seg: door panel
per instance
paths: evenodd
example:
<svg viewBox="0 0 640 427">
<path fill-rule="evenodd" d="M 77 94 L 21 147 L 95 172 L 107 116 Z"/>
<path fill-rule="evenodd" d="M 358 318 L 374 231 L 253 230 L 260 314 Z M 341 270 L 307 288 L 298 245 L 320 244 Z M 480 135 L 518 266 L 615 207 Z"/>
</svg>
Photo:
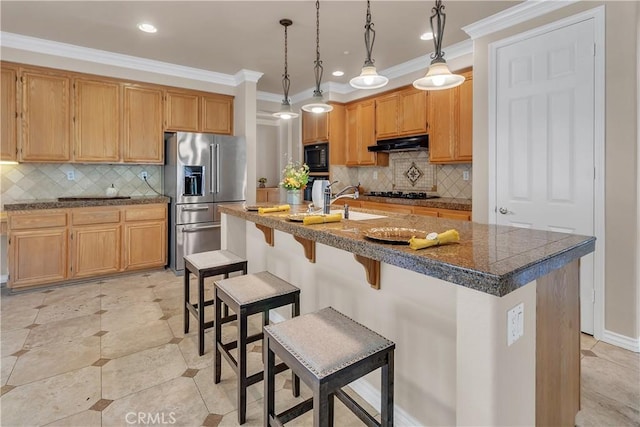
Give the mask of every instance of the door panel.
<svg viewBox="0 0 640 427">
<path fill-rule="evenodd" d="M 594 29 L 591 19 L 502 47 L 497 50 L 496 139 L 496 181 L 497 223 L 501 224 L 586 235 L 595 235 L 594 222 Z M 581 259 L 581 271 L 582 331 L 593 333 L 593 296 L 594 276 L 593 253 Z"/>
</svg>

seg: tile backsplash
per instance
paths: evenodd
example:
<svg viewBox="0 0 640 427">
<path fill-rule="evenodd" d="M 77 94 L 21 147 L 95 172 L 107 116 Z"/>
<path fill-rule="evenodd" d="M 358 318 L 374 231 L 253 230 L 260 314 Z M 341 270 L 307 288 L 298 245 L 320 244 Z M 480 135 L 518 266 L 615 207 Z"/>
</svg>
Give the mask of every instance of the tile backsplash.
<svg viewBox="0 0 640 427">
<path fill-rule="evenodd" d="M 406 152 L 390 153 L 389 167 L 358 167 L 332 166 L 332 179 L 341 181 L 338 188 L 359 182 L 366 191 L 401 191 L 434 192 L 443 197 L 471 199 L 472 195 L 472 164 L 436 165 L 429 163 L 427 151 Z M 464 172 L 468 172 L 469 180 L 465 181 L 463 177 Z"/>
<path fill-rule="evenodd" d="M 147 180 L 154 189 L 162 194 L 162 166 L 154 165 L 76 164 L 51 164 L 23 163 L 15 165 L 0 165 L 0 197 L 2 205 L 22 201 L 52 199 L 59 197 L 88 196 L 100 196 L 105 195 L 106 189 L 113 184 L 118 190 L 118 196 L 151 196 L 156 194 L 138 175 L 145 170 L 148 175 Z M 74 173 L 75 179 L 71 181 L 67 179 L 67 174 L 70 170 Z"/>
</svg>

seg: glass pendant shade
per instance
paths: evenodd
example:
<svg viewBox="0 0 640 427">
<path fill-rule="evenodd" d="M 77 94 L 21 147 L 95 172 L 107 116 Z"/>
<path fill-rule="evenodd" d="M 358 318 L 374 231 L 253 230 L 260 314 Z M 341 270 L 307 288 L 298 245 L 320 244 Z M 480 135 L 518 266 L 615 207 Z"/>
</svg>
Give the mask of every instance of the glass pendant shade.
<svg viewBox="0 0 640 427">
<path fill-rule="evenodd" d="M 421 90 L 441 90 L 453 88 L 460 85 L 464 82 L 465 77 L 461 75 L 452 74 L 446 62 L 440 62 L 438 63 L 432 63 L 429 68 L 425 76 L 412 82 L 414 87 Z"/>
<path fill-rule="evenodd" d="M 311 102 L 301 107 L 303 111 L 315 113 L 324 113 L 332 111 L 333 107 L 325 102 L 320 88 L 323 72 L 322 62 L 320 58 L 319 41 L 319 1 L 317 0 L 315 5 L 316 7 L 316 58 L 314 62 L 314 70 L 316 86 L 313 95 Z"/>
<path fill-rule="evenodd" d="M 289 102 L 284 100 L 283 101 L 279 111 L 272 114 L 275 117 L 282 119 L 288 120 L 289 119 L 296 118 L 300 115 L 298 113 L 294 112 Z"/>
<path fill-rule="evenodd" d="M 374 89 L 379 88 L 385 86 L 388 82 L 388 78 L 384 76 L 377 74 L 376 67 L 374 66 L 364 66 L 360 75 L 351 79 L 349 83 L 353 87 L 359 89 Z"/>
<path fill-rule="evenodd" d="M 432 60 L 429 68 L 425 76 L 412 82 L 414 87 L 421 90 L 441 90 L 453 88 L 462 84 L 466 78 L 463 75 L 452 74 L 444 58 L 444 53 L 441 48 L 446 19 L 446 15 L 444 11 L 444 5 L 442 5 L 442 0 L 436 0 L 435 5 L 432 9 L 433 14 L 430 18 L 430 22 L 433 36 L 435 51 L 431 56 Z"/>
</svg>

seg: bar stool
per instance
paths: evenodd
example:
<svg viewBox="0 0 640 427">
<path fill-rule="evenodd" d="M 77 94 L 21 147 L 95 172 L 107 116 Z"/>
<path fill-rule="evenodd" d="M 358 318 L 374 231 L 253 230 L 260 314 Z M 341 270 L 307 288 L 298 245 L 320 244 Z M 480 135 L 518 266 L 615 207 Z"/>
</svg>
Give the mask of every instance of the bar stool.
<svg viewBox="0 0 640 427">
<path fill-rule="evenodd" d="M 189 332 L 189 313 L 193 314 L 198 321 L 198 332 L 199 354 L 201 357 L 204 353 L 204 330 L 213 326 L 213 321 L 205 321 L 205 307 L 214 304 L 214 299 L 204 301 L 204 278 L 224 274 L 225 278 L 229 278 L 229 273 L 241 271 L 245 274 L 247 273 L 247 261 L 232 252 L 225 250 L 217 250 L 213 251 L 197 253 L 184 256 L 185 269 L 184 280 L 184 297 L 185 301 L 184 318 L 184 330 L 185 334 Z M 198 302 L 193 305 L 190 301 L 190 287 L 189 274 L 192 273 L 198 278 Z M 216 312 L 221 307 L 219 306 L 216 308 Z"/>
<path fill-rule="evenodd" d="M 264 327 L 265 350 L 264 355 L 265 361 L 264 426 L 281 426 L 313 408 L 314 426 L 333 426 L 333 396 L 337 397 L 357 416 L 368 426 L 393 426 L 393 407 L 394 343 L 356 322 L 332 308 L 328 307 L 316 312 L 297 317 L 280 323 Z M 277 356 L 313 390 L 313 397 L 277 415 L 275 413 L 275 356 Z M 378 368 L 381 368 L 381 423 L 377 420 L 342 390 L 342 387 Z"/>
<path fill-rule="evenodd" d="M 237 378 L 238 424 L 243 424 L 246 420 L 246 408 L 247 402 L 246 393 L 247 387 L 263 380 L 263 371 L 259 372 L 247 377 L 247 344 L 263 339 L 263 332 L 247 337 L 247 324 L 248 316 L 262 312 L 262 322 L 264 327 L 269 324 L 269 310 L 292 304 L 292 317 L 298 316 L 300 311 L 299 304 L 300 289 L 265 271 L 258 273 L 216 281 L 214 288 L 214 298 L 217 308 L 224 302 L 237 316 L 229 316 L 223 318 L 220 310 L 216 310 L 215 325 L 215 343 L 214 383 L 219 384 L 221 375 L 221 355 L 223 355 L 236 374 Z M 236 319 L 238 320 L 238 333 L 237 340 L 226 344 L 222 342 L 222 325 Z M 299 396 L 299 378 L 293 374 L 292 381 L 293 396 Z M 289 368 L 283 362 L 271 368 L 274 374 L 282 372 Z M 237 348 L 237 360 L 231 355 L 230 350 Z"/>
</svg>

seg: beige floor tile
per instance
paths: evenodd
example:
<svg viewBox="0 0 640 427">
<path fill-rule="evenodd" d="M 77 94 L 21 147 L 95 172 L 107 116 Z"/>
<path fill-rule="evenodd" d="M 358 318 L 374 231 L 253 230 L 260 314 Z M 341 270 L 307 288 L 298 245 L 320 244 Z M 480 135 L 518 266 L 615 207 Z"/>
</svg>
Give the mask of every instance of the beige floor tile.
<svg viewBox="0 0 640 427">
<path fill-rule="evenodd" d="M 106 294 L 111 294 L 111 293 L 126 290 L 147 288 L 149 284 L 144 275 L 140 273 L 136 274 L 121 276 L 103 280 L 101 283 L 101 293 Z"/>
<path fill-rule="evenodd" d="M 598 355 L 598 357 L 611 361 L 634 371 L 638 374 L 640 373 L 640 353 L 634 353 L 618 347 L 600 341 L 595 344 L 591 350 Z"/>
<path fill-rule="evenodd" d="M 37 316 L 39 311 L 38 309 L 27 307 L 22 307 L 19 303 L 3 308 L 3 309 L 0 315 L 0 329 L 2 333 L 12 330 L 23 328 L 30 325 L 35 322 Z"/>
<path fill-rule="evenodd" d="M 580 340 L 581 350 L 591 350 L 593 347 L 598 341 L 591 335 L 586 334 L 582 333 L 581 336 Z"/>
<path fill-rule="evenodd" d="M 101 321 L 101 330 L 112 331 L 134 327 L 141 327 L 151 322 L 159 320 L 163 315 L 161 308 L 157 303 L 149 302 L 136 304 L 135 308 L 127 306 L 110 309 L 106 313 L 102 314 Z"/>
<path fill-rule="evenodd" d="M 136 306 L 141 303 L 149 303 L 156 299 L 156 296 L 152 289 L 146 288 L 135 288 L 137 289 L 123 290 L 111 293 L 105 293 L 101 300 L 101 309 L 107 310 L 129 306 Z"/>
<path fill-rule="evenodd" d="M 636 410 L 640 412 L 640 374 L 636 371 L 621 366 L 615 363 L 599 357 L 586 357 L 582 359 L 581 381 L 582 390 L 586 392 L 595 392 Z"/>
<path fill-rule="evenodd" d="M 55 304 L 48 305 L 40 310 L 36 318 L 35 322 L 39 324 L 43 324 L 94 314 L 100 310 L 100 298 L 96 297 L 80 297 L 76 298 L 69 298 L 67 301 Z"/>
<path fill-rule="evenodd" d="M 180 377 L 114 401 L 102 413 L 102 426 L 149 425 L 200 426 L 209 413 L 202 399 L 194 382 L 191 378 Z"/>
<path fill-rule="evenodd" d="M 8 381 L 9 385 L 19 385 L 28 383 L 72 371 L 91 365 L 100 358 L 100 337 L 91 336 L 60 344 L 38 347 L 31 350 L 19 357 Z"/>
<path fill-rule="evenodd" d="M 100 315 L 94 314 L 83 316 L 75 317 L 58 321 L 42 324 L 32 329 L 24 344 L 25 349 L 32 349 L 38 347 L 54 344 L 60 344 L 64 342 L 70 342 L 79 338 L 91 336 L 100 331 Z"/>
<path fill-rule="evenodd" d="M 6 384 L 18 358 L 14 356 L 8 356 L 0 358 L 0 385 L 4 385 Z"/>
<path fill-rule="evenodd" d="M 191 331 L 187 336 L 183 337 L 182 341 L 178 344 L 181 352 L 188 367 L 194 369 L 203 369 L 212 366 L 213 362 L 213 331 L 205 332 L 205 342 L 204 353 L 201 357 L 198 352 L 198 341 L 196 328 L 192 327 Z"/>
<path fill-rule="evenodd" d="M 2 409 L 0 423 L 4 426 L 34 426 L 43 425 L 72 415 L 88 409 L 100 398 L 100 368 L 92 366 L 41 380 L 15 388 L 1 397 L 0 402 Z"/>
<path fill-rule="evenodd" d="M 106 358 L 113 359 L 140 351 L 166 344 L 174 337 L 166 321 L 161 320 L 157 320 L 142 326 L 111 331 L 101 337 L 101 357 Z"/>
<path fill-rule="evenodd" d="M 15 329 L 3 332 L 2 333 L 2 338 L 0 346 L 0 357 L 5 357 L 10 355 L 22 349 L 25 342 L 30 332 L 30 329 Z"/>
<path fill-rule="evenodd" d="M 28 308 L 34 308 L 42 304 L 47 294 L 40 291 L 30 291 L 3 296 L 0 301 L 0 312 L 6 308 L 14 306 L 20 307 L 21 309 Z"/>
<path fill-rule="evenodd" d="M 102 416 L 101 412 L 92 410 L 88 410 L 81 412 L 46 425 L 48 427 L 101 427 L 101 420 Z"/>
<path fill-rule="evenodd" d="M 174 336 L 178 338 L 182 338 L 185 336 L 184 332 L 184 328 L 183 313 L 175 315 L 167 319 L 168 324 Z M 191 328 L 189 333 L 193 334 L 194 329 Z"/>
<path fill-rule="evenodd" d="M 167 344 L 112 360 L 102 367 L 102 398 L 114 400 L 181 376 L 187 367 L 177 345 Z"/>
<path fill-rule="evenodd" d="M 97 297 L 100 293 L 100 285 L 96 282 L 91 282 L 91 283 L 72 285 L 52 289 L 52 292 L 46 294 L 43 304 L 48 305 L 72 302 L 79 302 Z"/>
<path fill-rule="evenodd" d="M 582 427 L 625 426 L 636 426 L 640 425 L 640 416 L 637 408 L 632 408 L 597 392 L 587 389 L 583 387 L 581 399 L 581 410 L 576 417 L 576 426 Z"/>
<path fill-rule="evenodd" d="M 159 286 L 166 284 L 174 286 L 178 284 L 182 284 L 182 276 L 177 276 L 170 270 L 164 270 L 160 271 L 149 272 L 146 278 L 147 281 L 150 285 Z"/>
</svg>

